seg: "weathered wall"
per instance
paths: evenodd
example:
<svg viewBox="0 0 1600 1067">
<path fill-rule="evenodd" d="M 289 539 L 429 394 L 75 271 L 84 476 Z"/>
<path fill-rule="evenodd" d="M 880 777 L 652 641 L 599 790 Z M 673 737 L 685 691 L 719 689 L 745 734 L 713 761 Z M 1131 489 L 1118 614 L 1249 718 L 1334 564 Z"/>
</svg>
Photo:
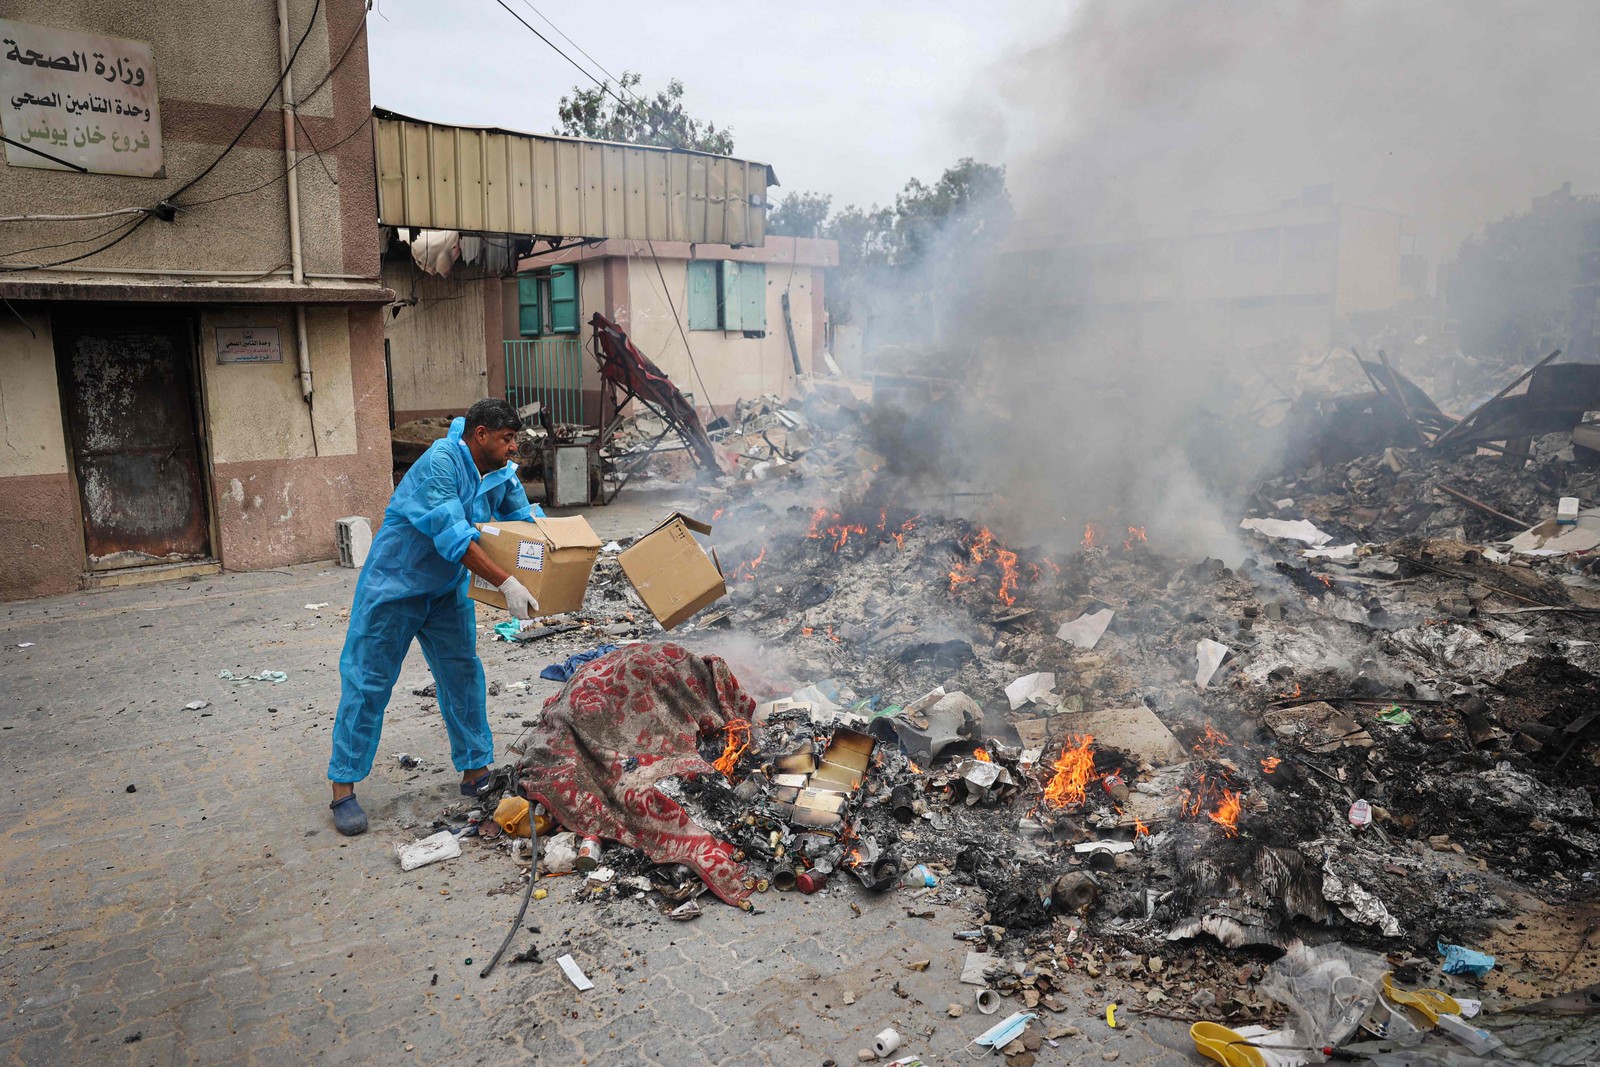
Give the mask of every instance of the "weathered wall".
<svg viewBox="0 0 1600 1067">
<path fill-rule="evenodd" d="M 347 395 L 347 421 L 317 412 L 318 440 L 334 446 L 314 459 L 301 452 L 288 459 L 255 455 L 236 440 L 228 443 L 229 460 L 217 455 L 213 468 L 213 487 L 222 562 L 227 569 L 244 570 L 336 557 L 334 523 L 339 517 L 365 515 L 376 530 L 393 487 L 382 344 L 381 308 L 354 308 L 315 313 L 318 391 L 334 388 L 322 375 L 324 353 L 341 350 L 346 354 L 341 388 Z M 310 439 L 303 429 L 291 442 Z M 336 345 L 332 335 L 342 330 L 343 336 Z M 352 447 L 339 447 L 347 434 Z M 213 409 L 208 385 L 208 410 Z"/>
<path fill-rule="evenodd" d="M 302 397 L 298 375 L 298 346 L 292 308 L 271 305 L 206 309 L 200 313 L 200 363 L 213 462 L 220 464 L 254 460 L 287 459 L 355 454 L 357 445 L 351 383 L 351 334 L 348 311 L 343 307 L 313 308 L 307 310 L 307 329 L 313 377 L 313 405 L 308 407 Z M 218 365 L 216 354 L 216 329 L 220 327 L 277 327 L 284 357 L 281 363 Z"/>
<path fill-rule="evenodd" d="M 493 333 L 500 326 L 500 277 L 478 277 L 469 266 L 442 278 L 416 269 L 408 257 L 387 257 L 383 264 L 383 282 L 402 301 L 416 300 L 385 321 L 383 329 L 389 345 L 397 423 L 436 414 L 459 414 L 475 401 L 489 395 L 490 362 L 489 347 L 501 339 Z"/>
<path fill-rule="evenodd" d="M 693 394 L 697 406 L 723 409 L 737 401 L 770 393 L 787 397 L 796 378 L 785 331 L 781 298 L 786 287 L 790 291 L 791 313 L 802 368 L 810 369 L 813 338 L 813 268 L 773 263 L 766 264 L 766 328 L 764 337 L 748 337 L 739 331 L 687 330 L 687 266 L 684 260 L 660 260 L 661 277 L 653 260 L 635 258 L 628 261 L 630 336 L 636 347 L 666 371 L 681 391 Z M 677 319 L 683 318 L 690 348 L 686 349 Z M 585 305 L 585 316 L 594 309 Z"/>
<path fill-rule="evenodd" d="M 1401 217 L 1395 213 L 1365 209 L 1344 205 L 1340 210 L 1335 312 L 1340 315 L 1358 312 L 1393 308 L 1400 299 Z"/>
<path fill-rule="evenodd" d="M 21 312 L 27 327 L 12 317 L 0 324 L 0 549 L 4 554 L 4 566 L 0 566 L 0 600 L 74 589 L 83 564 L 83 542 L 78 530 L 77 506 L 68 468 L 49 317 L 32 310 Z"/>
<path fill-rule="evenodd" d="M 0 203 L 36 214 L 88 213 L 156 203 L 202 171 L 250 118 L 279 76 L 279 52 L 275 5 L 247 0 L 121 5 L 98 0 L 10 0 L 4 14 L 23 22 L 149 41 L 155 60 L 166 178 L 143 178 L 0 166 Z M 324 155 L 297 168 L 306 271 L 315 274 L 377 275 L 377 238 L 371 137 L 356 131 L 370 120 L 363 4 L 358 0 L 326 0 L 293 68 L 301 121 Z M 125 240 L 86 263 L 40 273 L 60 281 L 85 270 L 288 273 L 287 192 L 284 169 L 282 116 L 275 98 L 218 167 L 176 200 L 180 212 L 173 222 L 150 221 Z M 22 248 L 96 236 L 112 226 L 104 220 L 9 225 L 8 246 Z M 291 47 L 308 25 L 315 0 L 289 0 Z M 313 95 L 306 94 L 322 80 L 347 43 L 352 45 L 335 75 Z M 96 247 L 91 242 L 49 254 L 55 258 Z M 299 148 L 311 151 L 302 133 Z"/>
</svg>

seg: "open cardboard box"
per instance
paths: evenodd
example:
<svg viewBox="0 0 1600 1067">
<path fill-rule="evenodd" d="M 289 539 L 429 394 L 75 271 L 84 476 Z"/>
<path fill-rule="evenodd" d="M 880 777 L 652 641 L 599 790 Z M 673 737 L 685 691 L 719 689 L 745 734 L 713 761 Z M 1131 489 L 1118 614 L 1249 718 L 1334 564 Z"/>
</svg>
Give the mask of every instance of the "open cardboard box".
<svg viewBox="0 0 1600 1067">
<path fill-rule="evenodd" d="M 518 578 L 540 604 L 536 616 L 580 610 L 594 563 L 602 544 L 588 523 L 581 517 L 536 517 L 530 522 L 513 521 L 478 524 L 481 535 L 478 544 L 492 560 Z M 507 606 L 502 593 L 477 575 L 469 575 L 469 596 L 476 601 L 503 609 Z"/>
<path fill-rule="evenodd" d="M 665 629 L 672 629 L 708 605 L 726 595 L 727 589 L 718 561 L 702 549 L 694 534 L 710 534 L 712 527 L 675 511 L 651 532 L 640 538 L 618 558 L 622 570 L 648 608 Z"/>
</svg>

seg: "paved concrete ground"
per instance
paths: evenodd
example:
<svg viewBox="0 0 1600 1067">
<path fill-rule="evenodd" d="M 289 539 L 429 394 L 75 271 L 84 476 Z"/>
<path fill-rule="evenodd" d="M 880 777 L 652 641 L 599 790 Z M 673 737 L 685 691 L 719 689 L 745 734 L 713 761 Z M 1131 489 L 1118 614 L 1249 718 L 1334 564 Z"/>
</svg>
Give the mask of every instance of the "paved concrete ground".
<svg viewBox="0 0 1600 1067">
<path fill-rule="evenodd" d="M 0 752 L 6 757 L 0 816 L 0 879 L 6 916 L 0 946 L 0 1058 L 17 1063 L 417 1063 L 798 1064 L 847 1063 L 887 1025 L 935 1064 L 960 1062 L 960 1046 L 994 1022 L 972 1011 L 947 1019 L 948 1002 L 970 1003 L 973 988 L 956 983 L 964 948 L 949 935 L 970 916 L 963 907 L 941 908 L 934 920 L 907 919 L 900 900 L 841 889 L 861 915 L 836 896 L 765 895 L 755 917 L 707 901 L 707 915 L 688 925 L 665 922 L 646 904 L 579 902 L 574 879 L 556 879 L 528 913 L 545 965 L 504 965 L 487 981 L 476 977 L 515 913 L 514 866 L 506 855 L 470 844 L 462 859 L 402 875 L 391 846 L 417 837 L 456 793 L 442 724 L 430 701 L 410 694 L 430 678 L 415 650 L 400 679 L 374 775 L 360 787 L 373 832 L 343 840 L 330 827 L 325 766 L 338 687 L 337 660 L 355 573 L 313 565 L 0 606 Z M 1047 1021 L 1078 1024 L 1085 1032 L 1041 1051 L 1039 1063 L 1188 1063 L 1182 1027 L 1151 1019 L 1111 1032 L 1101 1017 L 1109 992 L 1073 991 L 1070 1012 Z M 491 699 L 491 718 L 502 750 L 556 686 L 536 679 L 547 654 L 490 641 L 486 608 L 480 650 L 491 682 L 533 681 L 526 692 Z M 665 508 L 661 498 L 641 495 L 588 516 L 605 538 L 646 529 Z M 233 687 L 217 673 L 286 670 L 286 684 Z M 553 962 L 570 951 L 597 987 L 577 994 Z M 405 749 L 442 770 L 404 773 L 391 758 Z M 925 973 L 905 967 L 917 958 L 934 961 Z"/>
</svg>

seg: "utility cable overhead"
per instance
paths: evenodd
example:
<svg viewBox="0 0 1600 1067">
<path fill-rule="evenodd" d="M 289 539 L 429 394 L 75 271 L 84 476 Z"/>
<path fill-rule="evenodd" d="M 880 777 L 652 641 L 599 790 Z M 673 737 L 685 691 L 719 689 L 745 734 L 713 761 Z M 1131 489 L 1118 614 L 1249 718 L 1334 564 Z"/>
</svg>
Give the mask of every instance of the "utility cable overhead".
<svg viewBox="0 0 1600 1067">
<path fill-rule="evenodd" d="M 609 83 L 600 79 L 580 64 L 542 33 L 525 20 L 503 0 L 495 1 L 520 23 L 586 77 L 593 82 L 605 93 L 613 98 L 621 106 L 630 111 L 637 113 L 635 108 L 612 91 Z"/>
<path fill-rule="evenodd" d="M 613 74 L 554 23 L 528 0 L 520 1 L 533 12 L 550 27 L 620 88 L 641 105 L 645 107 L 645 101 L 623 84 L 622 80 Z"/>
</svg>

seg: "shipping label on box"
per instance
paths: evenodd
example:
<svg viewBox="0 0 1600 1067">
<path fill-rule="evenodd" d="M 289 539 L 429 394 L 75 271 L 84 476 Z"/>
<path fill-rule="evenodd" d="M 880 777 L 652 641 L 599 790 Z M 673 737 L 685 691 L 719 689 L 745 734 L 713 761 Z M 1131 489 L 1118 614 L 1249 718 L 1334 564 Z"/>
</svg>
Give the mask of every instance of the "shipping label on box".
<svg viewBox="0 0 1600 1067">
<path fill-rule="evenodd" d="M 727 594 L 726 585 L 718 563 L 702 549 L 694 534 L 710 534 L 711 526 L 675 512 L 619 556 L 619 564 L 636 592 L 663 627 L 669 630 Z"/>
<path fill-rule="evenodd" d="M 592 568 L 602 543 L 582 517 L 538 517 L 529 522 L 510 521 L 480 525 L 479 546 L 500 566 L 518 578 L 540 604 L 536 617 L 581 609 Z M 505 598 L 492 584 L 473 574 L 467 587 L 470 598 L 504 610 Z"/>
</svg>

